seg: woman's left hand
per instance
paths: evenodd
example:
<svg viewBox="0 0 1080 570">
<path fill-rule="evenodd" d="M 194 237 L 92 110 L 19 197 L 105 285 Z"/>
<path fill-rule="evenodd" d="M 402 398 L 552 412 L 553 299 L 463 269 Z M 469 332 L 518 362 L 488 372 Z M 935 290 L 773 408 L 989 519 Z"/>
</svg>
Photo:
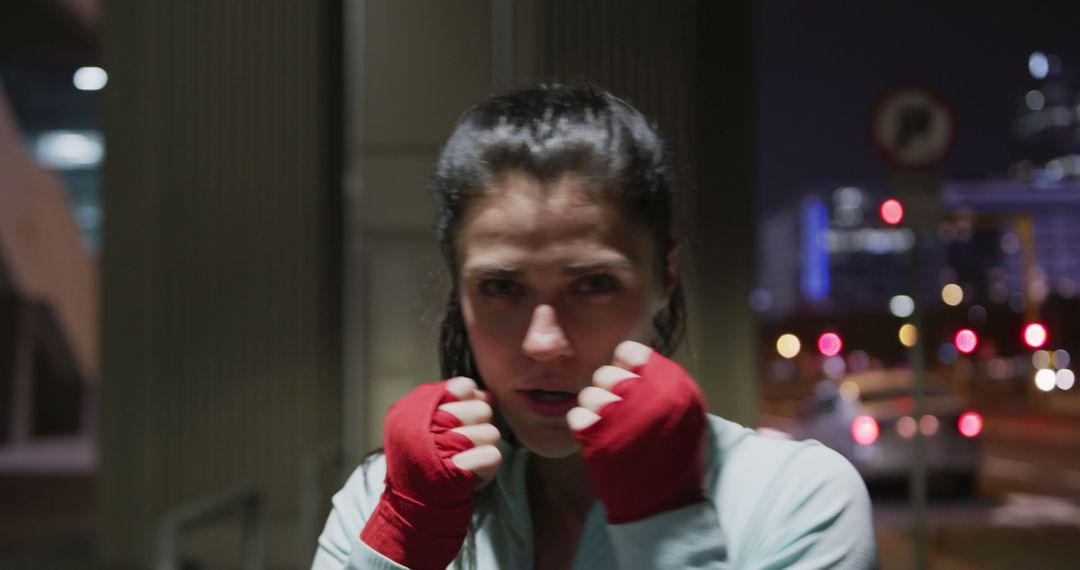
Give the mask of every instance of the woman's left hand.
<svg viewBox="0 0 1080 570">
<path fill-rule="evenodd" d="M 694 380 L 676 363 L 640 343 L 626 340 L 616 348 L 612 364 L 600 367 L 593 375 L 593 385 L 582 390 L 578 397 L 579 406 L 568 411 L 567 422 L 580 445 L 594 489 L 604 505 L 609 522 L 615 524 L 635 521 L 704 500 L 703 481 L 703 448 L 706 425 L 706 407 L 703 395 Z"/>
</svg>

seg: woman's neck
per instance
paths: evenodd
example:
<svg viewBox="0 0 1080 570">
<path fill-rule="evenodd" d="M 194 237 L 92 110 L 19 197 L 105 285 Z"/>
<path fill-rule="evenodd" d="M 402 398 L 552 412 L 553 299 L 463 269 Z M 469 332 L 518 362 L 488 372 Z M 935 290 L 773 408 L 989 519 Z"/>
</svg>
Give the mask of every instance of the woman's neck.
<svg viewBox="0 0 1080 570">
<path fill-rule="evenodd" d="M 584 462 L 579 453 L 563 458 L 552 459 L 533 454 L 530 458 L 528 469 L 528 486 L 532 507 L 543 506 L 548 512 L 572 517 L 577 520 L 583 520 L 594 502 L 594 495 Z"/>
</svg>

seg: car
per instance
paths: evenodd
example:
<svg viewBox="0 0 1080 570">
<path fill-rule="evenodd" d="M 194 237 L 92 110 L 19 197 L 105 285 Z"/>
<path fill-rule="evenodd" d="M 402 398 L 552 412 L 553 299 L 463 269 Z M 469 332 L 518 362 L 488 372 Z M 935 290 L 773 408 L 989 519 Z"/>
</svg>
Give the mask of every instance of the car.
<svg viewBox="0 0 1080 570">
<path fill-rule="evenodd" d="M 879 369 L 845 375 L 840 381 L 824 380 L 815 387 L 814 394 L 802 402 L 791 431 L 796 439 L 815 439 L 844 455 L 856 468 L 867 482 L 903 480 L 910 474 L 916 433 L 921 432 L 926 442 L 926 462 L 928 475 L 936 481 L 943 479 L 951 482 L 951 489 L 965 493 L 974 489 L 978 464 L 978 454 L 983 422 L 982 416 L 960 396 L 952 392 L 935 375 L 927 374 L 923 413 L 916 418 L 912 384 L 913 373 L 907 369 Z"/>
</svg>

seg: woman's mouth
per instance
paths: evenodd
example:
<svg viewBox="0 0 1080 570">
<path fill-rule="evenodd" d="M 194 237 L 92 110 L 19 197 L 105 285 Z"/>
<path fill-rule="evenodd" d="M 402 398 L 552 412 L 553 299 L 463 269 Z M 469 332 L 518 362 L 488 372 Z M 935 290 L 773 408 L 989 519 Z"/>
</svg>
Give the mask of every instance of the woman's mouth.
<svg viewBox="0 0 1080 570">
<path fill-rule="evenodd" d="M 577 393 L 573 392 L 540 390 L 540 389 L 520 390 L 518 393 L 522 395 L 526 405 L 533 413 L 543 416 L 563 416 L 571 409 L 577 405 Z"/>
</svg>

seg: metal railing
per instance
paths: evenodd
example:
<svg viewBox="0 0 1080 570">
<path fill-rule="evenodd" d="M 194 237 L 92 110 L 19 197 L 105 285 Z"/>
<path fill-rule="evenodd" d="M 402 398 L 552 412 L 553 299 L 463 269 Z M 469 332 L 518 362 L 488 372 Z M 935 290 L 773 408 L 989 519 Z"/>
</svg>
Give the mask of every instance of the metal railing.
<svg viewBox="0 0 1080 570">
<path fill-rule="evenodd" d="M 257 490 L 241 489 L 187 504 L 167 512 L 159 520 L 154 570 L 181 570 L 179 543 L 182 534 L 237 511 L 243 515 L 242 564 L 243 570 L 261 570 L 265 565 L 265 557 L 267 522 L 264 502 Z"/>
</svg>

